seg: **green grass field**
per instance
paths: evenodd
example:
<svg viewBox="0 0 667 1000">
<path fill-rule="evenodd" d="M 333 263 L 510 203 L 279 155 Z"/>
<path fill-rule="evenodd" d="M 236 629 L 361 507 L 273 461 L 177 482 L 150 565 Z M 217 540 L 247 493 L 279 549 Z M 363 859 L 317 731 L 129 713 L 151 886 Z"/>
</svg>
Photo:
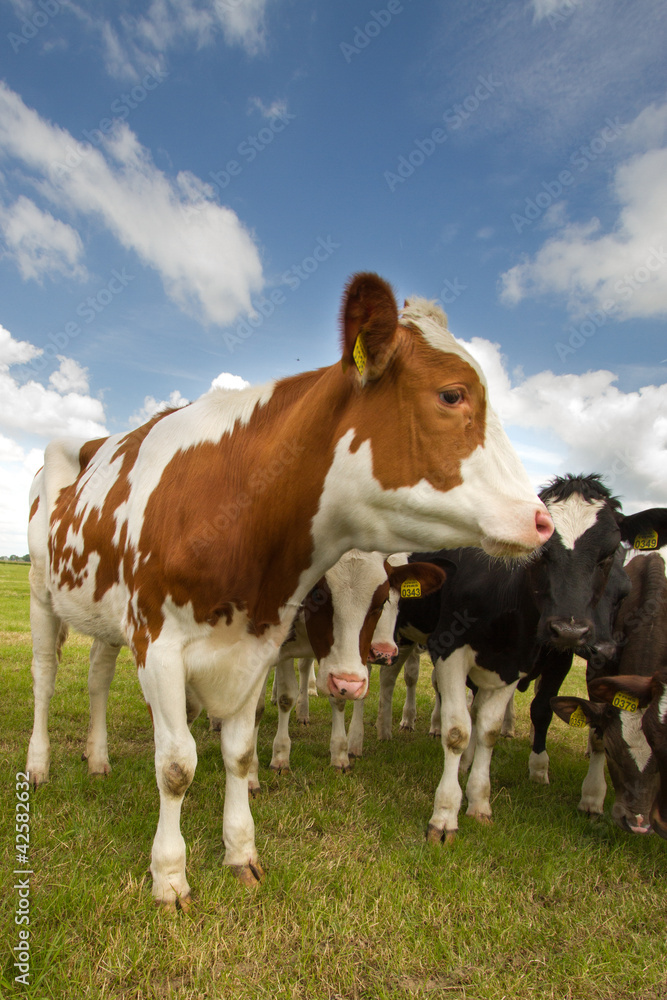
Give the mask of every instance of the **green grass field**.
<svg viewBox="0 0 667 1000">
<path fill-rule="evenodd" d="M 585 732 L 554 721 L 550 734 L 551 786 L 536 786 L 527 781 L 529 694 L 518 698 L 518 737 L 497 744 L 492 771 L 494 824 L 487 828 L 464 816 L 453 848 L 427 846 L 424 834 L 442 767 L 442 749 L 427 736 L 431 708 L 430 669 L 424 669 L 419 683 L 417 732 L 397 734 L 404 688 L 399 680 L 394 713 L 395 738 L 388 744 L 376 740 L 377 676 L 367 702 L 365 756 L 346 777 L 332 772 L 328 766 L 329 706 L 320 699 L 311 701 L 311 726 L 293 735 L 292 773 L 278 777 L 267 770 L 278 710 L 268 705 L 260 734 L 262 796 L 253 803 L 258 847 L 268 878 L 258 890 L 247 890 L 223 867 L 221 833 L 224 775 L 218 742 L 201 718 L 193 724 L 200 759 L 181 817 L 194 903 L 189 914 L 156 911 L 147 870 L 158 810 L 150 721 L 129 655 L 123 651 L 109 701 L 109 745 L 113 772 L 108 778 L 89 779 L 81 759 L 87 727 L 87 639 L 73 634 L 66 646 L 51 711 L 51 782 L 30 795 L 29 987 L 15 983 L 12 949 L 18 943 L 15 835 L 16 774 L 23 769 L 32 722 L 27 566 L 4 564 L 0 566 L 2 824 L 7 892 L 3 896 L 2 997 L 188 1000 L 192 998 L 346 1000 L 409 998 L 633 1000 L 662 1000 L 667 994 L 667 844 L 655 836 L 634 838 L 613 826 L 608 815 L 591 821 L 575 810 L 585 769 Z M 565 692 L 584 693 L 583 673 L 578 668 L 568 680 Z"/>
</svg>

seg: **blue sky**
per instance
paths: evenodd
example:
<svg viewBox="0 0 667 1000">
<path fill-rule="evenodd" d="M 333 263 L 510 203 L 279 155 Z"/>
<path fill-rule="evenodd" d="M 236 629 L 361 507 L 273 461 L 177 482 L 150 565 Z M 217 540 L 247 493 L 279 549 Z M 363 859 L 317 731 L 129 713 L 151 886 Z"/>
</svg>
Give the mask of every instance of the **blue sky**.
<svg viewBox="0 0 667 1000">
<path fill-rule="evenodd" d="M 308 3 L 303 0 L 160 0 L 131 3 L 12 0 L 0 12 L 0 554 L 26 552 L 27 490 L 45 444 L 54 435 L 96 436 L 133 427 L 163 402 L 197 398 L 220 376 L 254 383 L 335 362 L 339 356 L 337 319 L 342 289 L 351 272 L 374 269 L 392 283 L 400 299 L 413 293 L 442 301 L 454 335 L 467 342 L 486 368 L 493 400 L 536 485 L 561 472 L 600 471 L 630 511 L 667 502 L 667 60 L 667 8 L 658 0 L 469 0 Z"/>
</svg>

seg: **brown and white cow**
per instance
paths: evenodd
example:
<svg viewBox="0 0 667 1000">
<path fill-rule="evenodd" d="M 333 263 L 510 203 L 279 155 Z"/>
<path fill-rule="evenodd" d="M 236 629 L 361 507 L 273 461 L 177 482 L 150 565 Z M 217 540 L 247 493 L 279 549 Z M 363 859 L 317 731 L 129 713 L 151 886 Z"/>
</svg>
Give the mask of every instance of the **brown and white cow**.
<svg viewBox="0 0 667 1000">
<path fill-rule="evenodd" d="M 614 665 L 618 673 L 613 676 L 587 678 L 590 700 L 563 696 L 552 699 L 552 706 L 560 718 L 572 725 L 590 726 L 589 746 L 590 760 L 588 772 L 583 783 L 579 810 L 596 814 L 603 812 L 606 789 L 604 766 L 606 760 L 615 793 L 611 816 L 617 824 L 632 833 L 648 833 L 652 828 L 667 837 L 667 697 L 664 692 L 667 686 L 667 582 L 663 557 L 655 553 L 630 560 L 625 569 L 631 585 L 630 591 L 620 604 L 614 623 L 614 638 L 618 651 Z"/>
<path fill-rule="evenodd" d="M 392 565 L 396 557 L 352 550 L 342 556 L 309 594 L 294 622 L 293 632 L 281 649 L 281 656 L 276 666 L 276 689 L 279 718 L 270 767 L 279 772 L 289 769 L 291 742 L 289 735 L 289 717 L 298 695 L 292 659 L 300 658 L 303 665 L 300 672 L 301 688 L 307 680 L 311 656 L 318 659 L 317 685 L 320 692 L 329 696 L 332 710 L 332 728 L 330 744 L 331 765 L 345 772 L 350 770 L 350 757 L 361 757 L 363 748 L 363 710 L 367 686 L 353 679 L 351 687 L 338 695 L 331 692 L 327 678 L 333 674 L 339 687 L 350 673 L 350 666 L 359 674 L 366 664 L 369 677 L 371 664 L 390 662 L 398 652 L 393 636 L 401 588 L 407 582 L 417 583 L 422 593 L 429 593 L 441 586 L 445 578 L 444 571 L 429 563 L 407 563 L 407 555 L 403 556 L 400 565 Z M 345 729 L 345 706 L 351 695 L 354 700 L 349 736 Z M 299 722 L 308 722 L 308 692 L 301 699 Z"/>
<path fill-rule="evenodd" d="M 153 721 L 160 813 L 152 851 L 153 896 L 158 903 L 187 905 L 190 895 L 179 819 L 183 797 L 194 776 L 198 754 L 186 720 L 188 696 L 222 719 L 221 746 L 226 773 L 223 831 L 225 862 L 249 885 L 262 878 L 246 788 L 254 754 L 255 709 L 268 672 L 307 593 L 344 552 L 352 548 L 389 552 L 469 545 L 496 555 L 522 556 L 548 540 L 554 527 L 488 402 L 486 384 L 477 364 L 449 332 L 441 309 L 421 299 L 409 300 L 400 316 L 391 288 L 375 274 L 358 274 L 350 280 L 342 302 L 342 363 L 235 393 L 213 390 L 183 409 L 159 414 L 139 429 L 90 442 L 53 441 L 31 492 L 30 550 L 35 724 L 28 752 L 28 769 L 35 786 L 49 775 L 48 707 L 54 688 L 59 637 L 64 622 L 96 638 L 95 653 L 108 664 L 121 644 L 130 646 Z M 327 682 L 332 694 L 342 689 L 332 674 Z"/>
</svg>

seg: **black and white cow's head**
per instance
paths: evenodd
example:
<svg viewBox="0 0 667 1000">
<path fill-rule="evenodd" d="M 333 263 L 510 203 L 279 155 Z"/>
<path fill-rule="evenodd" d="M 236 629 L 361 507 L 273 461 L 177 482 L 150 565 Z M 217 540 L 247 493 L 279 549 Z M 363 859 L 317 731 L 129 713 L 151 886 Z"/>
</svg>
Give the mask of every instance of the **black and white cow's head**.
<svg viewBox="0 0 667 1000">
<path fill-rule="evenodd" d="M 602 743 L 609 772 L 615 792 L 615 799 L 611 812 L 613 820 L 622 828 L 631 833 L 647 833 L 651 831 L 654 805 L 660 788 L 660 777 L 656 755 L 647 741 L 643 728 L 647 701 L 636 698 L 636 688 L 650 682 L 651 678 L 635 677 L 623 678 L 617 677 L 594 680 L 590 686 L 591 700 L 570 696 L 560 696 L 551 699 L 551 706 L 558 716 L 569 725 L 575 725 L 573 717 L 582 719 L 580 724 L 588 724 Z M 619 686 L 619 681 L 629 682 Z"/>
<path fill-rule="evenodd" d="M 566 475 L 555 479 L 539 493 L 554 522 L 554 533 L 527 568 L 535 600 L 540 610 L 537 638 L 539 643 L 562 649 L 572 649 L 585 655 L 594 648 L 596 642 L 594 611 L 604 592 L 619 545 L 623 542 L 639 547 L 638 538 L 645 539 L 645 546 L 657 547 L 667 542 L 667 508 L 658 508 L 628 516 L 622 515 L 620 501 L 612 496 L 599 475 L 579 476 Z"/>
</svg>

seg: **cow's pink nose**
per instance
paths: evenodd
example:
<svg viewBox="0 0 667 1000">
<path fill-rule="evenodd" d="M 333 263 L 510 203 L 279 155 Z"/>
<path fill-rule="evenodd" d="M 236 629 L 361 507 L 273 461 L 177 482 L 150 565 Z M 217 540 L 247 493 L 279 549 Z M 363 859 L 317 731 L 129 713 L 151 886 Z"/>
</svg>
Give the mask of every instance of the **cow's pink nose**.
<svg viewBox="0 0 667 1000">
<path fill-rule="evenodd" d="M 550 538 L 554 530 L 554 525 L 551 517 L 546 509 L 537 509 L 536 514 L 536 529 L 543 545 Z"/>
<path fill-rule="evenodd" d="M 367 680 L 360 680 L 354 677 L 343 675 L 336 676 L 330 675 L 328 679 L 328 685 L 330 692 L 334 697 L 355 700 L 365 696 L 367 685 Z"/>
<path fill-rule="evenodd" d="M 369 661 L 376 664 L 391 664 L 398 654 L 398 647 L 393 643 L 386 643 L 381 642 L 377 643 L 372 643 L 370 652 Z"/>
</svg>

